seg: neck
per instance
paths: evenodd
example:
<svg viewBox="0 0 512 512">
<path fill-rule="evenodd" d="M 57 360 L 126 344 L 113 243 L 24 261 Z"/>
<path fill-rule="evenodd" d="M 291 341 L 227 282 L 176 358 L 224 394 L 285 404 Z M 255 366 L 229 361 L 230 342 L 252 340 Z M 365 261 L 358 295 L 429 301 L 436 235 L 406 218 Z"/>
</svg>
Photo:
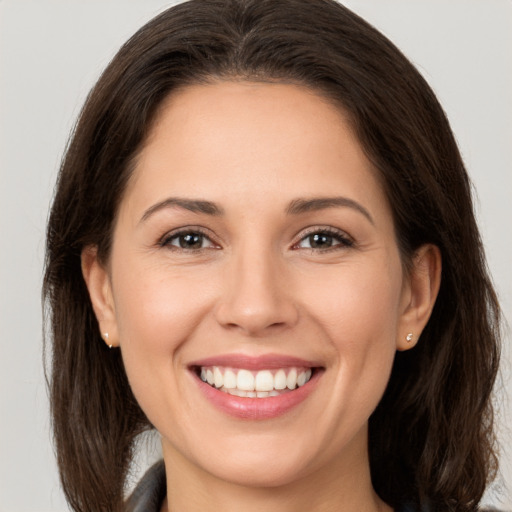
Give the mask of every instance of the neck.
<svg viewBox="0 0 512 512">
<path fill-rule="evenodd" d="M 366 439 L 362 446 L 356 446 L 356 457 L 338 458 L 331 463 L 293 481 L 272 487 L 242 485 L 219 478 L 193 464 L 168 444 L 163 442 L 168 495 L 161 512 L 194 512 L 198 511 L 249 512 L 300 512 L 304 511 L 327 512 L 392 512 L 391 508 L 376 495 L 371 484 Z M 361 449 L 365 456 L 361 458 Z"/>
</svg>

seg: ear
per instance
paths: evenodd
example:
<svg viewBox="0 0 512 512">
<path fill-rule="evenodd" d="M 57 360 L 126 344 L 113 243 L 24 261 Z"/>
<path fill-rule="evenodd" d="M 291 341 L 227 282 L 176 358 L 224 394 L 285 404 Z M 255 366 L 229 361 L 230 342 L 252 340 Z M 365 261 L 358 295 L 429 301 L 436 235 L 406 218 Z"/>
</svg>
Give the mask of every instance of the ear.
<svg viewBox="0 0 512 512">
<path fill-rule="evenodd" d="M 119 346 L 118 332 L 110 277 L 106 268 L 99 260 L 96 246 L 87 246 L 82 250 L 81 259 L 82 274 L 86 283 L 92 304 L 100 329 L 101 335 L 107 345 L 112 346 Z"/>
<path fill-rule="evenodd" d="M 398 331 L 397 350 L 407 350 L 416 345 L 421 334 L 431 315 L 440 287 L 442 262 L 439 248 L 432 244 L 427 244 L 420 247 L 413 256 L 412 267 L 406 279 L 402 297 L 402 313 Z"/>
</svg>

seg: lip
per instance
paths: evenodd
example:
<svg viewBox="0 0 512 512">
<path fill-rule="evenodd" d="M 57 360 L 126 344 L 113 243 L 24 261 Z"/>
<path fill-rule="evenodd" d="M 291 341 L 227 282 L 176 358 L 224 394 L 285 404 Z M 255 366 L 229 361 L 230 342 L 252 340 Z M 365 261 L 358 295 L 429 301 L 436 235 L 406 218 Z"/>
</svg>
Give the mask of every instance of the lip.
<svg viewBox="0 0 512 512">
<path fill-rule="evenodd" d="M 195 361 L 189 364 L 189 368 L 196 367 L 219 366 L 245 369 L 255 371 L 267 369 L 271 370 L 280 368 L 297 367 L 316 368 L 323 367 L 322 363 L 315 361 L 310 361 L 295 357 L 276 354 L 267 354 L 259 356 L 252 356 L 241 354 L 225 354 L 211 357 Z"/>
<path fill-rule="evenodd" d="M 217 356 L 195 361 L 189 365 L 189 369 L 202 395 L 216 408 L 227 415 L 241 419 L 250 420 L 263 420 L 276 418 L 285 414 L 305 401 L 314 390 L 323 373 L 323 366 L 314 362 L 294 357 L 269 354 L 257 357 L 235 354 Z M 305 367 L 314 369 L 312 377 L 306 384 L 292 391 L 273 397 L 257 398 L 237 397 L 221 391 L 200 380 L 197 369 L 202 366 L 220 366 L 246 369 L 256 371 L 264 369 L 273 369 L 293 367 Z"/>
</svg>

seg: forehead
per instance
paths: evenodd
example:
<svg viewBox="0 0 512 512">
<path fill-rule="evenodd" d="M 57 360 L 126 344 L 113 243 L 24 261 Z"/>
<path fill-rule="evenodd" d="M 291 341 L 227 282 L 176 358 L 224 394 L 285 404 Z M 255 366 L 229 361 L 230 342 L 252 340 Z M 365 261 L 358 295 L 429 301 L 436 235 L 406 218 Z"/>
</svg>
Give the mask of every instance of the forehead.
<svg viewBox="0 0 512 512">
<path fill-rule="evenodd" d="M 215 200 L 245 200 L 252 191 L 252 204 L 256 205 L 260 191 L 266 198 L 273 197 L 277 201 L 295 196 L 324 195 L 328 192 L 354 195 L 361 200 L 385 203 L 382 190 L 375 176 L 376 172 L 365 155 L 344 112 L 323 96 L 302 86 L 278 83 L 232 82 L 221 82 L 212 84 L 189 86 L 172 93 L 163 103 L 137 159 L 134 173 L 127 193 L 135 192 L 142 202 L 150 202 L 158 193 L 202 197 Z"/>
</svg>

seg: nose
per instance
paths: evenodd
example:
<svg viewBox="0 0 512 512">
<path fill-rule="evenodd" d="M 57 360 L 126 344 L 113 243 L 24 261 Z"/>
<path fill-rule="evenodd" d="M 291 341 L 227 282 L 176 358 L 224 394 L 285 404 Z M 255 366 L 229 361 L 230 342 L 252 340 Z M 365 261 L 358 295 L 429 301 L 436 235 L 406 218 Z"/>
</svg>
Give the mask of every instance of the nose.
<svg viewBox="0 0 512 512">
<path fill-rule="evenodd" d="M 223 284 L 223 293 L 216 309 L 216 319 L 225 328 L 239 331 L 247 336 L 256 337 L 262 337 L 294 326 L 297 322 L 299 315 L 298 310 L 292 296 L 292 289 L 285 270 L 278 260 L 277 256 L 261 251 L 248 251 L 233 257 Z"/>
</svg>

